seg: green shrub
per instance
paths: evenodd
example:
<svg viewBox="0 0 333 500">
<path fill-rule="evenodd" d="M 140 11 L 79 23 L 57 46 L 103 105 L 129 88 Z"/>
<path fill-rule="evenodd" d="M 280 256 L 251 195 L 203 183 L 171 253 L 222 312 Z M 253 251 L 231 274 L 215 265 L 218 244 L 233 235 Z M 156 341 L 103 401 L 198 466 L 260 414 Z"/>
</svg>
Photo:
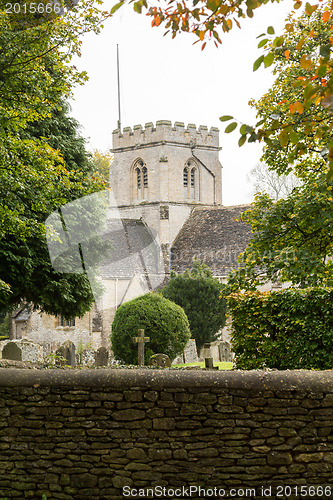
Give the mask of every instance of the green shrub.
<svg viewBox="0 0 333 500">
<path fill-rule="evenodd" d="M 167 285 L 161 291 L 162 295 L 166 298 L 174 302 L 183 308 L 188 318 L 192 337 L 195 338 L 198 354 L 204 343 L 213 342 L 216 338 L 219 331 L 226 324 L 226 300 L 220 297 L 223 286 L 218 279 L 212 277 L 211 270 L 205 265 L 197 260 L 194 261 L 190 270 L 186 270 L 183 274 L 171 273 L 171 278 Z"/>
<path fill-rule="evenodd" d="M 188 320 L 182 308 L 161 296 L 149 293 L 121 305 L 116 312 L 112 326 L 111 340 L 112 348 L 116 359 L 127 364 L 138 364 L 138 345 L 133 342 L 132 338 L 138 336 L 138 329 L 144 329 L 145 336 L 150 337 L 150 342 L 145 344 L 145 363 L 147 363 L 152 354 L 161 353 L 167 354 L 172 361 L 178 355 L 182 353 L 190 337 L 190 332 Z"/>
<path fill-rule="evenodd" d="M 228 301 L 232 318 L 232 347 L 235 353 L 235 363 L 237 368 L 244 369 L 257 369 L 266 367 L 281 369 L 332 369 L 333 365 L 333 289 L 325 288 L 309 288 L 307 289 L 289 289 L 271 292 L 248 292 L 241 294 L 233 294 L 228 297 Z"/>
<path fill-rule="evenodd" d="M 0 338 L 0 340 L 4 340 L 8 338 L 9 336 L 9 316 L 8 314 L 0 313 L 0 337 L 4 337 L 2 338 Z"/>
</svg>

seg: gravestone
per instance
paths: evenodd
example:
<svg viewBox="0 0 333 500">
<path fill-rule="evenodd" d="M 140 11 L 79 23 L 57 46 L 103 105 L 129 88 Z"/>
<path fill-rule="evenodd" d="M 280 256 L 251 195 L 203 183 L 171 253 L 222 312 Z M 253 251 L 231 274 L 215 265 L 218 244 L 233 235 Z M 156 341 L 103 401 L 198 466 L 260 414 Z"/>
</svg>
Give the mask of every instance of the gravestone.
<svg viewBox="0 0 333 500">
<path fill-rule="evenodd" d="M 171 366 L 171 362 L 169 357 L 165 354 L 159 353 L 152 356 L 151 357 L 149 361 L 149 365 L 152 366 L 157 366 L 165 368 Z"/>
<path fill-rule="evenodd" d="M 2 351 L 2 358 L 5 359 L 11 360 L 22 361 L 22 350 L 20 346 L 15 342 L 8 342 L 4 347 Z"/>
<path fill-rule="evenodd" d="M 100 347 L 95 353 L 95 366 L 106 366 L 108 365 L 109 357 L 109 351 L 104 347 Z"/>
<path fill-rule="evenodd" d="M 5 359 L 18 361 L 31 362 L 35 363 L 41 361 L 43 357 L 43 350 L 41 346 L 25 339 L 17 339 L 19 340 L 6 341 L 2 344 L 2 348 L 1 357 Z"/>
<path fill-rule="evenodd" d="M 95 362 L 95 351 L 92 349 L 83 349 L 81 353 L 76 353 L 76 363 L 85 366 L 93 366 Z"/>
<path fill-rule="evenodd" d="M 178 356 L 173 360 L 173 364 L 191 363 L 195 363 L 199 361 L 196 345 L 195 339 L 190 339 L 187 344 L 182 354 Z"/>
<path fill-rule="evenodd" d="M 56 352 L 56 355 L 65 358 L 65 360 L 64 361 L 60 361 L 59 365 L 66 365 L 75 366 L 75 346 L 71 341 L 67 340 Z"/>
<path fill-rule="evenodd" d="M 228 341 L 221 341 L 218 347 L 219 349 L 219 357 L 220 361 L 227 362 L 232 362 L 233 356 L 232 357 L 231 347 Z"/>
</svg>

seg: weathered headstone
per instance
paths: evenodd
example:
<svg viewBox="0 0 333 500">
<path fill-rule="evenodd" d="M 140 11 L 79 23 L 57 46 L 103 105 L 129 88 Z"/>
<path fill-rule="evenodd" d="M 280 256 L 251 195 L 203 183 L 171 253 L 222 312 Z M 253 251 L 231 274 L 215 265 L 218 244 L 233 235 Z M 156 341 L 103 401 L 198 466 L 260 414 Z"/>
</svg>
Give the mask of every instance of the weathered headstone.
<svg viewBox="0 0 333 500">
<path fill-rule="evenodd" d="M 132 338 L 133 342 L 137 343 L 138 345 L 138 365 L 143 367 L 144 363 L 144 345 L 145 343 L 150 341 L 150 337 L 144 337 L 144 330 L 139 328 L 138 333 L 138 337 L 134 337 Z"/>
<path fill-rule="evenodd" d="M 184 362 L 187 363 L 193 363 L 198 362 L 198 357 L 195 339 L 190 339 L 187 344 L 184 351 Z"/>
<path fill-rule="evenodd" d="M 191 363 L 195 363 L 199 361 L 196 345 L 195 339 L 190 339 L 187 344 L 182 354 L 178 355 L 173 361 L 173 364 Z"/>
<path fill-rule="evenodd" d="M 20 346 L 15 342 L 8 342 L 4 347 L 2 351 L 2 358 L 4 359 L 22 361 L 22 350 Z"/>
<path fill-rule="evenodd" d="M 171 366 L 171 362 L 169 357 L 165 354 L 159 353 L 158 354 L 152 355 L 149 361 L 149 365 L 152 366 L 157 366 L 165 368 Z"/>
<path fill-rule="evenodd" d="M 76 364 L 80 364 L 84 366 L 93 366 L 95 362 L 95 352 L 93 349 L 87 348 L 88 349 L 83 349 L 81 353 L 76 353 Z"/>
<path fill-rule="evenodd" d="M 56 355 L 61 357 L 65 359 L 64 361 L 60 361 L 61 366 L 62 365 L 66 365 L 75 366 L 75 346 L 71 341 L 67 340 L 56 352 Z"/>
<path fill-rule="evenodd" d="M 41 346 L 26 339 L 19 339 L 17 340 L 5 341 L 1 342 L 1 347 L 0 345 L 1 353 L 1 358 L 18 361 L 24 361 L 31 362 L 35 363 L 42 360 L 43 356 L 43 350 Z"/>
<path fill-rule="evenodd" d="M 232 356 L 231 347 L 228 341 L 221 341 L 218 347 L 219 349 L 219 357 L 220 361 L 227 362 L 231 362 L 232 360 Z"/>
<path fill-rule="evenodd" d="M 100 347 L 95 353 L 95 366 L 106 366 L 108 365 L 109 355 L 109 351 L 104 347 Z"/>
</svg>

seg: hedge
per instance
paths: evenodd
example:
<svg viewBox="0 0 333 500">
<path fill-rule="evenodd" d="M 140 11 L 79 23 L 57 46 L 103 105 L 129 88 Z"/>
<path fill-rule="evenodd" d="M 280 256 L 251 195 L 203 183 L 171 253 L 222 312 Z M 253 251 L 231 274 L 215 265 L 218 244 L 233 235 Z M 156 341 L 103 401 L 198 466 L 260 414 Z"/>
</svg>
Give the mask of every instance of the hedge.
<svg viewBox="0 0 333 500">
<path fill-rule="evenodd" d="M 240 369 L 258 369 L 266 367 L 280 369 L 317 369 L 324 370 L 333 368 L 333 288 L 309 288 L 307 289 L 288 289 L 270 292 L 248 292 L 236 294 L 231 294 L 228 298 L 228 303 L 232 319 L 232 327 L 231 342 L 234 353 L 236 367 Z"/>
<path fill-rule="evenodd" d="M 168 355 L 171 361 L 178 355 L 182 353 L 190 337 L 190 330 L 187 316 L 182 308 L 169 300 L 157 294 L 149 293 L 127 302 L 117 309 L 112 326 L 112 332 L 110 337 L 112 349 L 116 358 L 117 359 L 127 364 L 138 364 L 138 345 L 133 342 L 132 338 L 138 336 L 138 329 L 144 329 L 145 335 L 150 338 L 149 342 L 145 344 L 145 363 L 147 364 L 152 354 L 162 353 Z"/>
</svg>

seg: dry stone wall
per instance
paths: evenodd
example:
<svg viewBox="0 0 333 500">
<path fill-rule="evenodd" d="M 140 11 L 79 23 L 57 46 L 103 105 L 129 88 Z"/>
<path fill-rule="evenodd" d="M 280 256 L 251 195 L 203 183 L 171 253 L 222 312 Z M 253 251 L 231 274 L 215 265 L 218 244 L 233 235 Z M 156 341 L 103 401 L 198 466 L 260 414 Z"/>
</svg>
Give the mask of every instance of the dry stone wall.
<svg viewBox="0 0 333 500">
<path fill-rule="evenodd" d="M 190 498 L 216 498 L 333 498 L 333 372 L 289 371 L 220 372 L 140 369 L 38 370 L 0 369 L 0 498 L 16 499 L 45 497 L 55 499 L 109 499 L 136 498 L 131 494 L 138 493 L 137 498 Z M 290 488 L 286 496 L 281 488 Z"/>
</svg>

